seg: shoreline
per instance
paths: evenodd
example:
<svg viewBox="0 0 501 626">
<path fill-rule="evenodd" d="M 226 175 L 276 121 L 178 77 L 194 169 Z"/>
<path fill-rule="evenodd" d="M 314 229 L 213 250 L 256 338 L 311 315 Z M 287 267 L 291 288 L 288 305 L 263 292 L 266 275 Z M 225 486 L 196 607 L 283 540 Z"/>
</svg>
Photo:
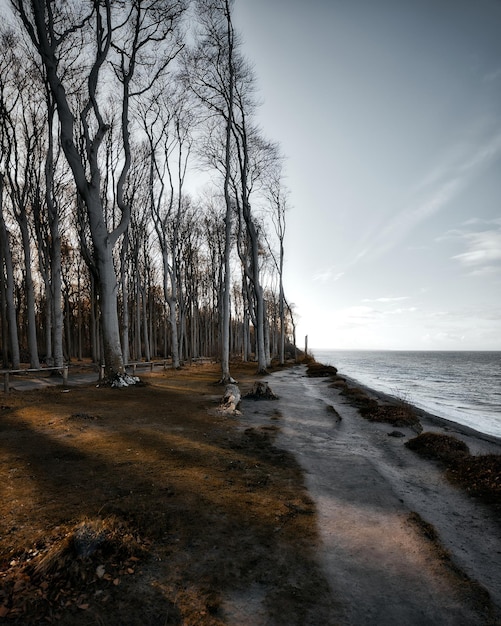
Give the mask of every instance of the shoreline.
<svg viewBox="0 0 501 626">
<path fill-rule="evenodd" d="M 501 440 L 501 404 L 496 392 L 499 385 L 501 351 L 424 351 L 352 350 L 318 349 L 310 354 L 316 361 L 337 367 L 339 376 L 346 376 L 358 385 L 367 387 L 385 396 L 392 396 L 434 417 L 471 429 L 482 436 L 486 435 Z"/>
<path fill-rule="evenodd" d="M 367 400 L 385 406 L 399 404 L 398 399 L 361 385 L 352 378 L 336 375 L 333 366 L 305 362 L 300 369 L 272 372 L 268 380 L 278 400 L 243 407 L 244 427 L 270 428 L 268 419 L 279 419 L 276 445 L 294 455 L 303 468 L 307 488 L 316 506 L 320 531 L 319 558 L 340 605 L 336 623 L 369 625 L 374 623 L 397 624 L 449 623 L 478 624 L 497 623 L 501 609 L 499 555 L 499 518 L 495 510 L 478 495 L 447 479 L 445 466 L 440 460 L 417 453 L 406 443 L 418 437 L 419 425 L 411 420 L 402 427 L 395 422 L 366 418 L 360 410 Z M 465 441 L 472 454 L 501 454 L 500 440 L 492 440 L 421 411 L 415 411 L 424 431 L 453 434 Z"/>
<path fill-rule="evenodd" d="M 475 429 L 450 419 L 435 415 L 428 411 L 417 406 L 411 402 L 405 401 L 406 405 L 410 406 L 421 422 L 423 426 L 423 430 L 430 430 L 425 425 L 448 432 L 453 432 L 469 439 L 472 438 L 483 441 L 488 445 L 492 445 L 501 448 L 501 438 Z M 350 384 L 363 390 L 368 396 L 394 406 L 398 405 L 404 402 L 395 396 L 375 389 L 365 384 L 360 382 L 351 376 L 338 373 L 338 376 L 344 379 Z M 500 449 L 497 453 L 501 453 Z"/>
</svg>

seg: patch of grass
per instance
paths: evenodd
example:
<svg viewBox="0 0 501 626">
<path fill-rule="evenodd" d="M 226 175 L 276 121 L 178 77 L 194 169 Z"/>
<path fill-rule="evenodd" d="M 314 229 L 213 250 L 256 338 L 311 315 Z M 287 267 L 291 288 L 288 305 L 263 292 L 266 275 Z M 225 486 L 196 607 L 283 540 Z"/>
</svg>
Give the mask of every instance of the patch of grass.
<svg viewBox="0 0 501 626">
<path fill-rule="evenodd" d="M 404 443 L 407 447 L 424 457 L 437 460 L 447 464 L 454 462 L 468 454 L 469 456 L 469 448 L 464 442 L 452 436 L 431 432 L 426 432 Z"/>
<path fill-rule="evenodd" d="M 337 370 L 334 366 L 326 365 L 314 361 L 308 364 L 307 373 L 309 377 L 331 377 L 330 387 L 340 390 L 341 394 L 354 406 L 359 409 L 360 415 L 369 421 L 387 423 L 395 427 L 409 427 L 419 433 L 422 429 L 421 423 L 412 406 L 404 401 L 396 401 L 392 403 L 382 403 L 371 397 L 362 387 L 350 386 L 346 380 L 337 374 Z"/>
<path fill-rule="evenodd" d="M 490 505 L 494 506 L 497 511 L 501 513 L 501 455 L 487 455 L 473 456 L 467 455 L 447 468 L 447 476 L 452 482 L 461 486 L 471 495 L 479 498 Z"/>
<path fill-rule="evenodd" d="M 426 432 L 413 439 L 409 440 L 405 445 L 410 449 L 426 458 L 437 460 L 443 465 L 448 479 L 471 495 L 494 507 L 496 511 L 501 512 L 501 455 L 481 455 L 475 456 L 470 454 L 468 446 L 462 441 L 452 436 L 438 433 Z"/>
<path fill-rule="evenodd" d="M 337 375 L 337 370 L 334 366 L 322 364 L 314 361 L 308 363 L 307 372 L 308 377 L 320 377 L 324 378 L 333 377 Z"/>
<path fill-rule="evenodd" d="M 4 612 L 8 609 L 8 619 L 30 624 L 30 615 L 44 616 L 58 622 L 64 614 L 68 616 L 86 611 L 91 607 L 90 602 L 96 598 L 107 602 L 127 585 L 123 579 L 134 575 L 142 551 L 141 540 L 120 519 L 110 517 L 86 520 L 79 524 L 58 526 L 54 531 L 38 541 L 30 548 L 10 555 L 9 568 L 1 573 Z"/>
<path fill-rule="evenodd" d="M 335 388 L 342 390 L 347 388 L 349 386 L 348 385 L 345 379 L 339 376 L 336 376 L 336 377 L 330 385 L 330 387 Z"/>
<path fill-rule="evenodd" d="M 392 403 L 387 402 L 383 403 L 369 396 L 368 393 L 361 388 L 354 386 L 349 386 L 344 379 L 334 381 L 332 386 L 336 386 L 352 405 L 358 408 L 361 415 L 364 419 L 374 422 L 386 423 L 396 427 L 408 427 L 418 432 L 422 430 L 421 423 L 412 406 L 404 401 L 396 401 Z"/>
<path fill-rule="evenodd" d="M 411 406 L 409 405 L 397 403 L 398 404 L 379 404 L 375 411 L 369 411 L 367 415 L 363 416 L 371 421 L 382 422 L 390 424 L 396 427 L 407 427 L 419 432 L 422 430 L 422 426 L 418 417 Z"/>
</svg>

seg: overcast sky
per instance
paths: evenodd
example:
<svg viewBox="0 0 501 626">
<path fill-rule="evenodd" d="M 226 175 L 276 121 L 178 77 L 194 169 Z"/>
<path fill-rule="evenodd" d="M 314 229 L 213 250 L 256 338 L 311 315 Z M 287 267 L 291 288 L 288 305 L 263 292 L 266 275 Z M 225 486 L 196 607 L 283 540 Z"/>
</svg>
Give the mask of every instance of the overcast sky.
<svg viewBox="0 0 501 626">
<path fill-rule="evenodd" d="M 286 290 L 298 313 L 298 341 L 301 346 L 307 333 L 312 348 L 423 349 L 501 349 L 501 1 L 495 0 L 236 0 L 235 22 L 243 37 L 245 53 L 255 67 L 263 103 L 258 116 L 267 137 L 279 141 L 287 158 L 287 179 L 293 207 L 288 216 Z"/>
</svg>

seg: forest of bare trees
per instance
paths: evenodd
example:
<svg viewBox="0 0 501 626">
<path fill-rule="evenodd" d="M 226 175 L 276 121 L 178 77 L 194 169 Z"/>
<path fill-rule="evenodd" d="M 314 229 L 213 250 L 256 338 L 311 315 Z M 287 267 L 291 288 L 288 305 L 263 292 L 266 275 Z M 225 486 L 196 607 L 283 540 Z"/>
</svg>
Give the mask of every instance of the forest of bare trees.
<svg viewBox="0 0 501 626">
<path fill-rule="evenodd" d="M 108 380 L 123 374 L 129 361 L 172 358 L 173 368 L 193 358 L 210 357 L 220 359 L 223 382 L 231 380 L 230 363 L 233 357 L 256 361 L 258 370 L 264 371 L 274 357 L 283 363 L 288 343 L 294 343 L 292 311 L 285 299 L 283 281 L 285 222 L 287 195 L 282 176 L 282 157 L 277 145 L 264 136 L 256 122 L 257 97 L 255 78 L 234 28 L 231 0 L 11 0 L 0 32 L 3 53 L 0 63 L 0 304 L 1 354 L 4 368 L 20 368 L 20 364 L 60 366 L 83 358 L 104 365 Z"/>
</svg>

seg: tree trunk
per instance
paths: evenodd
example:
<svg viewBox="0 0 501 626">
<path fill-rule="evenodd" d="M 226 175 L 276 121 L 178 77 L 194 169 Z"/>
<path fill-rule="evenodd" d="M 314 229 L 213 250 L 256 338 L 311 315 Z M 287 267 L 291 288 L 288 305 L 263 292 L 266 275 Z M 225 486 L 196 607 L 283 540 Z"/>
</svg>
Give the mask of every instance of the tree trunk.
<svg viewBox="0 0 501 626">
<path fill-rule="evenodd" d="M 164 284 L 164 295 L 169 311 L 169 316 L 168 314 L 171 343 L 172 365 L 174 369 L 180 369 L 179 346 L 177 324 L 176 299 L 175 295 L 176 289 L 174 278 L 171 276 L 172 270 L 169 266 L 168 255 L 166 248 L 164 247 L 162 255 L 163 262 Z M 171 291 L 169 291 L 169 277 L 171 277 L 170 284 L 171 282 Z"/>
<path fill-rule="evenodd" d="M 61 305 L 62 295 L 61 268 L 61 252 L 59 228 L 59 221 L 56 217 L 51 223 L 51 233 L 52 237 L 51 254 L 51 294 L 52 334 L 53 339 L 52 343 L 54 362 L 55 367 L 62 368 L 64 364 L 63 347 L 63 314 Z"/>
<path fill-rule="evenodd" d="M 63 347 L 63 324 L 62 297 L 62 272 L 61 239 L 58 208 L 54 196 L 54 140 L 53 131 L 55 111 L 55 102 L 47 91 L 47 131 L 48 143 L 45 164 L 45 194 L 51 238 L 50 245 L 50 273 L 51 279 L 50 298 L 51 302 L 50 315 L 51 325 L 47 328 L 49 336 L 52 328 L 52 347 L 54 366 L 62 368 L 64 364 Z"/>
<path fill-rule="evenodd" d="M 122 351 L 124 367 L 128 365 L 129 359 L 129 327 L 130 323 L 129 318 L 129 301 L 128 282 L 126 262 L 129 244 L 129 237 L 128 232 L 126 232 L 123 239 L 120 257 L 121 261 L 121 265 L 120 269 L 121 273 L 122 305 Z"/>
<path fill-rule="evenodd" d="M 143 312 L 142 319 L 143 332 L 145 351 L 145 358 L 147 362 L 151 361 L 151 357 L 150 340 L 148 326 L 148 311 L 146 293 L 146 289 L 144 286 L 141 290 L 141 296 L 142 308 Z"/>
<path fill-rule="evenodd" d="M 116 375 L 124 372 L 124 368 L 120 341 L 119 324 L 117 306 L 117 282 L 113 266 L 112 251 L 110 245 L 100 252 L 106 252 L 98 259 L 100 309 L 103 341 L 103 353 L 105 368 L 105 375 L 107 379 L 113 379 Z"/>
<path fill-rule="evenodd" d="M 5 292 L 6 308 L 6 314 L 8 322 L 9 345 L 10 349 L 10 357 L 13 369 L 18 369 L 20 366 L 20 355 L 15 297 L 14 274 L 12 257 L 8 235 L 3 214 L 3 178 L 0 173 L 0 249 L 5 268 L 6 278 Z"/>
<path fill-rule="evenodd" d="M 37 340 L 37 329 L 35 311 L 35 298 L 32 271 L 31 248 L 26 215 L 24 211 L 20 214 L 15 214 L 20 228 L 25 264 L 25 292 L 27 313 L 28 331 L 28 346 L 30 358 L 30 367 L 34 369 L 39 369 L 40 365 Z"/>
</svg>

